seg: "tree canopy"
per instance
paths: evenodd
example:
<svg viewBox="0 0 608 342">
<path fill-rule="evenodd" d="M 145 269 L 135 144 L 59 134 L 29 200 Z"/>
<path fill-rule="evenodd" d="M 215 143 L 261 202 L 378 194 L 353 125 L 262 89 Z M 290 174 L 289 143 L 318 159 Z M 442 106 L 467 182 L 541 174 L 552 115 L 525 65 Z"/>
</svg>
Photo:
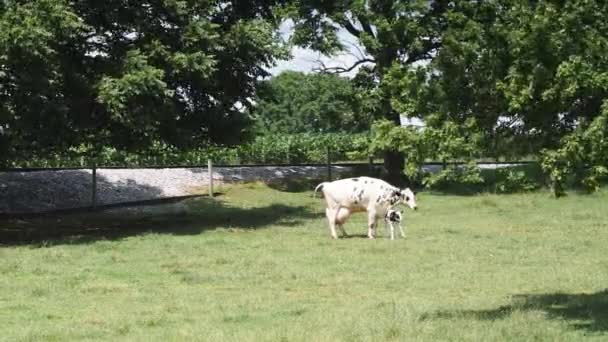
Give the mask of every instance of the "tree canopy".
<svg viewBox="0 0 608 342">
<path fill-rule="evenodd" d="M 532 153 L 537 154 L 544 148 L 555 148 L 578 127 L 589 125 L 601 112 L 602 105 L 606 100 L 607 48 L 608 30 L 605 18 L 608 13 L 608 3 L 588 0 L 553 1 L 545 0 L 526 2 L 511 0 L 465 1 L 410 1 L 350 0 L 327 2 L 300 0 L 293 3 L 291 15 L 296 25 L 295 42 L 328 53 L 343 49 L 335 32 L 341 27 L 358 39 L 367 54 L 356 63 L 364 66 L 357 76 L 367 82 L 369 89 L 366 105 L 372 108 L 375 117 L 392 123 L 395 131 L 382 124 L 376 139 L 386 139 L 375 144 L 375 149 L 384 149 L 388 168 L 400 172 L 402 162 L 393 152 L 409 150 L 399 142 L 417 140 L 398 136 L 419 133 L 397 127 L 399 114 L 422 117 L 430 130 L 442 136 L 455 131 L 453 125 L 461 127 L 467 144 L 478 145 L 476 152 L 439 143 L 426 152 L 426 157 L 440 155 L 449 159 L 469 159 L 480 155 L 495 156 Z M 326 68 L 325 72 L 343 72 L 352 68 Z M 431 137 L 435 135 L 427 132 L 423 136 Z"/>
<path fill-rule="evenodd" d="M 287 71 L 259 84 L 255 100 L 256 104 L 254 112 L 257 130 L 271 134 L 278 133 L 335 132 L 359 132 L 370 128 L 370 117 L 359 109 L 358 91 L 349 79 L 330 74 L 320 74 L 316 73 L 308 74 Z"/>
<path fill-rule="evenodd" d="M 267 76 L 266 68 L 286 52 L 276 31 L 278 22 L 271 11 L 274 1 L 197 1 L 193 0 L 133 1 L 120 0 L 100 1 L 37 0 L 31 1 L 9 0 L 0 3 L 0 155 L 7 159 L 9 155 L 42 154 L 84 144 L 95 146 L 107 145 L 133 150 L 145 147 L 155 141 L 162 141 L 175 146 L 194 146 L 210 142 L 237 143 L 249 123 L 242 107 L 250 106 L 257 78 Z"/>
<path fill-rule="evenodd" d="M 325 72 L 339 72 L 348 71 L 358 65 L 363 65 L 363 71 L 366 75 L 361 77 L 368 86 L 365 107 L 376 118 L 383 118 L 390 121 L 397 127 L 400 123 L 400 113 L 394 107 L 392 101 L 392 84 L 388 82 L 386 76 L 394 65 L 411 66 L 417 62 L 429 60 L 436 54 L 441 45 L 441 35 L 445 28 L 445 14 L 448 9 L 449 2 L 418 0 L 413 1 L 357 0 L 323 1 L 305 0 L 292 1 L 287 14 L 295 22 L 295 32 L 292 39 L 294 43 L 315 49 L 325 53 L 332 53 L 345 48 L 337 36 L 338 29 L 342 28 L 358 39 L 367 55 L 350 67 L 342 68 L 327 68 Z M 388 178 L 395 181 L 401 179 L 404 162 L 403 156 L 398 150 L 398 146 L 388 146 L 384 156 L 386 168 L 389 172 Z"/>
<path fill-rule="evenodd" d="M 180 149 L 210 143 L 231 144 L 241 142 L 254 125 L 269 132 L 358 131 L 367 128 L 371 120 L 377 120 L 372 148 L 383 155 L 390 179 L 398 179 L 403 172 L 414 175 L 414 165 L 427 159 L 468 160 L 484 156 L 544 155 L 543 164 L 557 184 L 568 174 L 585 167 L 585 182 L 595 188 L 608 166 L 604 157 L 608 84 L 608 3 L 596 0 L 498 0 L 476 1 L 410 0 L 308 0 L 202 1 L 198 0 L 128 1 L 6 0 L 0 2 L 0 158 L 60 151 L 76 146 L 107 146 L 136 151 L 159 141 Z M 340 29 L 357 39 L 362 49 L 361 58 L 351 66 L 322 68 L 323 75 L 288 73 L 260 83 L 275 60 L 288 56 L 276 28 L 284 19 L 292 20 L 295 28 L 290 43 L 330 54 L 346 49 L 336 34 Z M 426 123 L 425 132 L 399 127 L 401 115 L 421 117 Z M 351 82 L 328 74 L 350 72 L 360 67 Z"/>
</svg>

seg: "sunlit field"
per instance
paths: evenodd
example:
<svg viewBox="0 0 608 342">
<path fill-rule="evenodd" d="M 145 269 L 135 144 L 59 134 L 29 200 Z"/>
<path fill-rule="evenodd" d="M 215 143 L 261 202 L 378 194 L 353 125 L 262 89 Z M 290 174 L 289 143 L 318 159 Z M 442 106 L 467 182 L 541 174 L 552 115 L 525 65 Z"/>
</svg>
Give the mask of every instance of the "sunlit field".
<svg viewBox="0 0 608 342">
<path fill-rule="evenodd" d="M 62 341 L 85 340 L 136 341 L 348 341 L 393 340 L 424 341 L 494 341 L 515 340 L 570 341 L 587 339 L 608 340 L 608 192 L 589 195 L 572 194 L 557 201 L 544 192 L 516 195 L 457 196 L 419 193 L 418 212 L 406 211 L 406 239 L 388 240 L 383 225 L 376 240 L 366 239 L 365 214 L 357 214 L 345 225 L 350 238 L 330 240 L 322 200 L 308 192 L 290 192 L 252 183 L 223 189 L 223 194 L 214 199 L 202 198 L 161 206 L 120 209 L 99 213 L 0 222 L 0 235 L 4 244 L 0 248 L 0 341 Z"/>
</svg>

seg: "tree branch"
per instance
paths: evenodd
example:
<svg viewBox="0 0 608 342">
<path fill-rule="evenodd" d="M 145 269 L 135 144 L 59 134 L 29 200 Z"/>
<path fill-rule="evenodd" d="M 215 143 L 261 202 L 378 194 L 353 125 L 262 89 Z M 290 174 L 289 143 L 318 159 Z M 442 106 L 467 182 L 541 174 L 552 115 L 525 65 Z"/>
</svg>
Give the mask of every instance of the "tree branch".
<svg viewBox="0 0 608 342">
<path fill-rule="evenodd" d="M 357 18 L 361 24 L 362 27 L 365 32 L 372 37 L 376 38 L 375 37 L 374 33 L 368 20 L 368 19 L 362 16 L 358 17 Z"/>
<path fill-rule="evenodd" d="M 431 53 L 438 50 L 441 46 L 441 42 L 439 41 L 435 41 L 430 44 L 425 50 L 413 55 L 409 55 L 405 61 L 406 64 L 411 64 L 417 61 L 428 59 L 432 59 L 433 57 Z"/>
<path fill-rule="evenodd" d="M 316 72 L 335 74 L 347 73 L 353 70 L 358 66 L 365 63 L 375 63 L 375 60 L 370 58 L 364 58 L 357 61 L 349 67 L 343 67 L 339 66 L 335 67 L 327 67 L 319 58 L 316 62 L 321 66 L 312 70 Z"/>
<path fill-rule="evenodd" d="M 361 33 L 361 31 L 357 29 L 351 21 L 347 18 L 341 23 L 348 32 L 354 36 L 358 38 L 360 37 Z"/>
</svg>

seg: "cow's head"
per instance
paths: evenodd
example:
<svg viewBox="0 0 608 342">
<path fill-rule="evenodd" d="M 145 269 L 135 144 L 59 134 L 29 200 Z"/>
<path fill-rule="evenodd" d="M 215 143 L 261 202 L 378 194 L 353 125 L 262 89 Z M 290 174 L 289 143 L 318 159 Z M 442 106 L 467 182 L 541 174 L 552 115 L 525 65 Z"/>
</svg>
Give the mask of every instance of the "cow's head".
<svg viewBox="0 0 608 342">
<path fill-rule="evenodd" d="M 415 197 L 415 193 L 409 188 L 405 188 L 400 191 L 400 193 L 401 201 L 414 210 L 417 210 L 417 206 Z"/>
</svg>

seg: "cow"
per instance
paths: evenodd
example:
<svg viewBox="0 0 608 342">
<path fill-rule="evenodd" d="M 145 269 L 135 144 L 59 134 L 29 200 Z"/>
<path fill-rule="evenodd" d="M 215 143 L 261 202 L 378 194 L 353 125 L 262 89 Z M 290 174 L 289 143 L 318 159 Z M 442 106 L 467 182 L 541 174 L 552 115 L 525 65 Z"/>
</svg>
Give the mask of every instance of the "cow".
<svg viewBox="0 0 608 342">
<path fill-rule="evenodd" d="M 404 203 L 412 209 L 416 210 L 417 206 L 414 194 L 410 188 L 401 189 L 397 188 L 382 180 L 369 177 L 356 177 L 321 183 L 316 187 L 314 193 L 322 191 L 327 204 L 326 209 L 326 216 L 328 220 L 331 237 L 337 239 L 336 227 L 337 225 L 343 236 L 347 235 L 343 227 L 343 225 L 352 213 L 366 211 L 368 216 L 368 238 L 374 239 L 378 218 L 384 218 L 389 209 L 400 203 Z"/>
</svg>

